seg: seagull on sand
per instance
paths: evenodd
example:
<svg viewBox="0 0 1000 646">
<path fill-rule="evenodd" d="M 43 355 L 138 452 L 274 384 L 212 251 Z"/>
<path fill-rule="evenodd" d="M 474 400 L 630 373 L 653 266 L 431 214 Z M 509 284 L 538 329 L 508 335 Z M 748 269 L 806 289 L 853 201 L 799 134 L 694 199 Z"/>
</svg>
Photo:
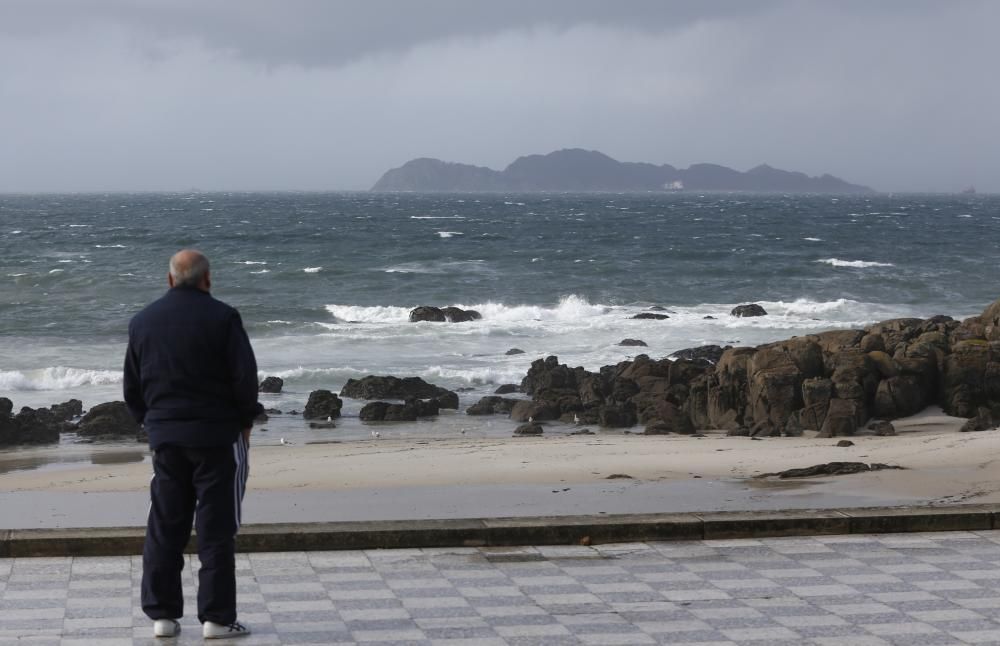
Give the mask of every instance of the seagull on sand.
<svg viewBox="0 0 1000 646">
<path fill-rule="evenodd" d="M 575 424 L 579 424 L 580 423 L 580 419 L 578 415 L 576 414 L 574 414 L 574 416 L 573 420 Z"/>
<path fill-rule="evenodd" d="M 281 438 L 280 439 L 280 444 L 282 445 L 289 446 L 293 444 L 293 443 L 288 441 L 283 437 Z"/>
<path fill-rule="evenodd" d="M 529 416 L 527 421 L 530 423 L 533 423 L 534 421 L 533 416 Z"/>
<path fill-rule="evenodd" d="M 380 432 L 376 431 L 372 431 L 371 434 L 371 435 L 373 439 L 377 439 L 380 438 Z"/>
</svg>

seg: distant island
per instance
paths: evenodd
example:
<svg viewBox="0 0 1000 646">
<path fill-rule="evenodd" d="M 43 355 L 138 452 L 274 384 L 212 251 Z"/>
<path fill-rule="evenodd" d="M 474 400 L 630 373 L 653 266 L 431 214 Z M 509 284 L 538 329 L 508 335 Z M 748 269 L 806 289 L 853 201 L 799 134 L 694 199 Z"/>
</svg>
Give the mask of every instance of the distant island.
<svg viewBox="0 0 1000 646">
<path fill-rule="evenodd" d="M 871 188 L 850 183 L 828 174 L 813 178 L 801 172 L 790 172 L 762 164 L 743 173 L 721 165 L 704 163 L 692 165 L 686 169 L 679 169 L 667 164 L 658 166 L 650 163 L 620 162 L 600 152 L 580 149 L 565 149 L 547 154 L 522 156 L 501 171 L 479 166 L 448 162 L 430 158 L 417 158 L 386 172 L 370 190 L 384 192 L 612 192 L 730 191 L 816 193 L 873 193 Z"/>
</svg>

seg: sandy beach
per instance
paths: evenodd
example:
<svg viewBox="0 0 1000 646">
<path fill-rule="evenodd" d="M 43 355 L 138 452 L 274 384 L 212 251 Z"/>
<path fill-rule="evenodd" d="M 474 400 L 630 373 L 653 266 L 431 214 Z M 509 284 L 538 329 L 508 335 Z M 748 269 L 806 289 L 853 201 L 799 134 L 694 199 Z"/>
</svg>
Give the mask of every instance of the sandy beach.
<svg viewBox="0 0 1000 646">
<path fill-rule="evenodd" d="M 836 447 L 837 440 L 812 437 L 751 439 L 710 433 L 703 437 L 623 435 L 592 435 L 498 439 L 372 440 L 286 446 L 263 446 L 251 451 L 250 522 L 539 514 L 695 511 L 757 508 L 858 506 L 888 504 L 1000 502 L 1000 470 L 993 468 L 1000 452 L 1000 432 L 958 433 L 964 419 L 949 417 L 932 408 L 895 423 L 896 437 L 856 436 L 852 447 Z M 6 509 L 4 526 L 31 526 L 140 524 L 142 516 L 132 508 L 144 505 L 150 470 L 148 461 L 115 464 L 65 464 L 55 468 L 14 471 L 0 475 L 0 504 Z M 897 470 L 789 481 L 754 478 L 760 474 L 833 461 L 858 461 L 902 466 Z"/>
</svg>

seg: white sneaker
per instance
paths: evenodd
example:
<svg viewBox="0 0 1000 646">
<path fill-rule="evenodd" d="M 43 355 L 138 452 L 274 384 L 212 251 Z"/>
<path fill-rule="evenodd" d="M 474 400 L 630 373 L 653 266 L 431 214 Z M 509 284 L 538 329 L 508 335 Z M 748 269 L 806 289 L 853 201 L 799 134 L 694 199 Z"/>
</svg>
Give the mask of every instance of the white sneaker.
<svg viewBox="0 0 1000 646">
<path fill-rule="evenodd" d="M 154 621 L 153 629 L 154 637 L 175 637 L 180 633 L 181 627 L 178 621 L 171 619 L 159 619 Z"/>
<path fill-rule="evenodd" d="M 203 625 L 203 637 L 206 639 L 227 639 L 246 636 L 252 633 L 249 627 L 236 621 L 228 625 L 220 624 L 206 620 Z"/>
</svg>

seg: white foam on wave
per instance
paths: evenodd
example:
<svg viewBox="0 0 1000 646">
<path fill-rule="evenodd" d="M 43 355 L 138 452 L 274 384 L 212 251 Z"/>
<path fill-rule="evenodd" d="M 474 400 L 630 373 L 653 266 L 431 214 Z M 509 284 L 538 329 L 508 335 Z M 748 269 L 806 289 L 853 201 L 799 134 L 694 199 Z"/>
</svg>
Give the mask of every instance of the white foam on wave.
<svg viewBox="0 0 1000 646">
<path fill-rule="evenodd" d="M 470 385 L 513 383 L 520 383 L 526 371 L 524 365 L 516 365 L 508 367 L 493 365 L 485 367 L 453 368 L 445 366 L 433 365 L 420 372 L 419 377 L 432 382 L 436 379 L 461 382 Z"/>
<path fill-rule="evenodd" d="M 835 267 L 866 268 L 877 267 L 891 267 L 895 265 L 892 263 L 886 263 L 873 261 L 851 260 L 845 260 L 834 258 L 818 259 L 816 262 L 819 263 L 828 264 Z"/>
<path fill-rule="evenodd" d="M 317 273 L 319 272 L 324 268 L 320 266 L 318 267 L 307 267 L 302 270 L 306 273 Z"/>
<path fill-rule="evenodd" d="M 251 265 L 264 265 L 268 264 L 267 261 L 259 261 L 248 260 L 244 261 L 235 261 L 234 264 Z"/>
<path fill-rule="evenodd" d="M 556 306 L 532 305 L 509 305 L 491 302 L 476 304 L 455 304 L 462 309 L 474 309 L 482 315 L 484 321 L 518 323 L 536 321 L 564 321 L 569 322 L 608 314 L 613 307 L 602 305 L 592 305 L 584 298 L 574 295 L 562 297 Z M 325 307 L 339 322 L 382 323 L 405 323 L 409 321 L 409 313 L 413 307 L 387 306 L 364 306 L 331 304 Z"/>
<path fill-rule="evenodd" d="M 270 273 L 270 270 L 266 269 L 262 269 L 262 270 L 255 271 L 251 271 L 250 274 L 263 274 Z"/>
<path fill-rule="evenodd" d="M 424 220 L 447 219 L 454 219 L 459 220 L 466 219 L 465 216 L 452 215 L 454 216 L 410 216 L 410 219 Z"/>
<path fill-rule="evenodd" d="M 93 246 L 95 246 L 95 248 L 104 248 L 123 249 L 127 248 L 126 246 L 121 244 L 103 245 L 98 244 Z"/>
<path fill-rule="evenodd" d="M 83 369 L 61 366 L 56 366 L 36 370 L 16 371 L 0 371 L 0 391 L 68 390 L 88 386 L 116 384 L 122 382 L 122 373 L 117 371 Z"/>
<path fill-rule="evenodd" d="M 823 240 L 821 238 L 811 237 L 806 237 L 802 239 L 804 240 L 814 242 L 819 242 Z"/>
<path fill-rule="evenodd" d="M 442 238 L 449 238 L 453 237 L 457 235 L 459 236 L 464 235 L 462 232 L 452 231 L 438 231 L 436 234 Z"/>
</svg>

